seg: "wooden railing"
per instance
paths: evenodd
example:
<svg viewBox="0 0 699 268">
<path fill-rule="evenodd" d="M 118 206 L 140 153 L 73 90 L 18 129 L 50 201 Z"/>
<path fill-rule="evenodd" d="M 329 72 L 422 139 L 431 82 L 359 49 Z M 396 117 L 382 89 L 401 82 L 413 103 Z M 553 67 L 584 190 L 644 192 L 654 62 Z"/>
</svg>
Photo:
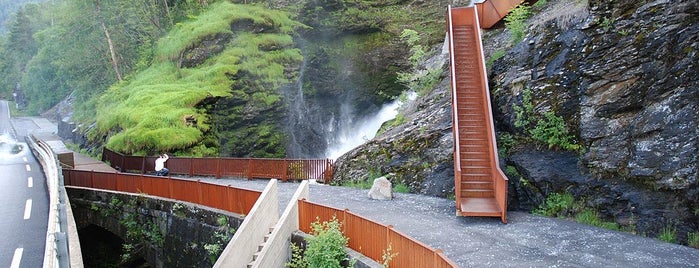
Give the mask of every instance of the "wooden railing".
<svg viewBox="0 0 699 268">
<path fill-rule="evenodd" d="M 391 226 L 384 225 L 365 218 L 346 209 L 342 210 L 303 200 L 298 200 L 300 230 L 307 233 L 312 233 L 311 224 L 316 221 L 328 221 L 335 217 L 342 225 L 342 230 L 345 236 L 349 238 L 349 247 L 369 258 L 381 262 L 383 253 L 391 246 L 391 253 L 397 253 L 390 263 L 390 267 L 412 267 L 416 268 L 425 267 L 459 267 L 455 263 L 445 256 L 441 250 L 430 247 L 396 230 Z"/>
<path fill-rule="evenodd" d="M 314 179 L 320 182 L 329 183 L 332 179 L 334 171 L 333 161 L 329 159 L 277 159 L 255 158 L 203 158 L 181 157 L 171 157 L 166 164 L 171 173 L 192 176 L 213 176 L 217 178 L 226 177 L 242 177 L 250 179 L 259 178 L 287 180 L 301 180 Z M 103 148 L 102 161 L 107 162 L 114 168 L 123 172 L 134 172 L 144 174 L 154 171 L 155 156 L 135 156 L 125 155 Z"/>
<path fill-rule="evenodd" d="M 259 197 L 262 192 L 203 182 L 138 174 L 114 173 L 63 169 L 63 175 L 66 186 L 73 186 L 116 191 L 150 195 L 198 204 L 235 213 L 247 215 Z"/>
</svg>

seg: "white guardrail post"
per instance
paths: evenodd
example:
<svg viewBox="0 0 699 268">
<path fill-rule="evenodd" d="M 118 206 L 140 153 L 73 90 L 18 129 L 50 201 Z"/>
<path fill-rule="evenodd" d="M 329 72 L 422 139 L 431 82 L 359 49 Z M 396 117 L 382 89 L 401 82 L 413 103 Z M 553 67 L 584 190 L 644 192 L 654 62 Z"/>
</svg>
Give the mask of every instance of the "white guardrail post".
<svg viewBox="0 0 699 268">
<path fill-rule="evenodd" d="M 43 268 L 66 268 L 71 267 L 70 262 L 67 230 L 68 222 L 66 210 L 67 196 L 64 186 L 64 178 L 63 178 L 60 164 L 56 155 L 47 144 L 31 135 L 26 138 L 27 143 L 30 147 L 42 166 L 47 180 L 47 185 L 49 193 L 49 214 Z"/>
</svg>

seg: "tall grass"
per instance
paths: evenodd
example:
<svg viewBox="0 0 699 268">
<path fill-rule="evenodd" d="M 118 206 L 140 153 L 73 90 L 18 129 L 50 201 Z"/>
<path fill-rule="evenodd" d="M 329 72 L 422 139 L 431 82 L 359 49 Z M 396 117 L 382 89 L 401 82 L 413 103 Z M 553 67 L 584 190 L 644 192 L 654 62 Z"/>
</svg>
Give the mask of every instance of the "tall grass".
<svg viewBox="0 0 699 268">
<path fill-rule="evenodd" d="M 208 112 L 197 105 L 207 98 L 232 97 L 255 107 L 269 107 L 277 104 L 282 99 L 277 90 L 279 85 L 290 82 L 286 66 L 300 64 L 303 58 L 299 50 L 294 47 L 290 34 L 295 27 L 302 27 L 300 23 L 293 21 L 282 11 L 269 10 L 251 5 L 238 5 L 224 1 L 209 5 L 209 9 L 190 21 L 179 24 L 165 37 L 159 40 L 156 52 L 156 60 L 150 67 L 119 84 L 112 86 L 97 102 L 97 136 L 109 136 L 107 147 L 117 151 L 132 154 L 145 154 L 163 151 L 178 151 L 187 150 L 196 155 L 216 154 L 216 148 L 199 144 L 211 127 Z M 187 49 L 200 45 L 201 40 L 229 34 L 224 50 L 216 55 L 210 55 L 206 61 L 194 67 L 179 68 L 180 55 Z M 250 29 L 266 29 L 264 33 L 250 33 L 243 29 L 233 32 L 231 26 L 240 21 Z M 236 80 L 230 77 L 242 72 L 254 79 L 254 83 Z M 193 117 L 197 124 L 186 124 L 183 117 Z"/>
</svg>

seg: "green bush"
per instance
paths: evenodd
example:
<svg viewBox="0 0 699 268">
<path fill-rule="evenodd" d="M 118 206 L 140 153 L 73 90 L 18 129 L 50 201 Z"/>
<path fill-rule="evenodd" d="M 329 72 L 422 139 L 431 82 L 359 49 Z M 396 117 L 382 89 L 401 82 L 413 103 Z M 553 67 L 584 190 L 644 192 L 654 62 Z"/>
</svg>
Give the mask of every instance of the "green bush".
<svg viewBox="0 0 699 268">
<path fill-rule="evenodd" d="M 410 188 L 406 184 L 400 183 L 398 183 L 393 186 L 393 191 L 399 193 L 408 193 L 410 192 Z"/>
<path fill-rule="evenodd" d="M 528 88 L 522 89 L 522 106 L 514 105 L 513 109 L 515 110 L 515 119 L 514 126 L 518 128 L 525 128 L 529 126 L 531 122 L 531 119 L 534 115 L 534 105 L 532 99 L 532 91 Z"/>
<path fill-rule="evenodd" d="M 692 233 L 688 233 L 687 242 L 689 246 L 695 248 L 699 249 L 699 232 L 690 232 Z"/>
<path fill-rule="evenodd" d="M 308 267 L 321 267 L 325 268 L 342 267 L 342 261 L 349 261 L 346 249 L 349 240 L 343 234 L 341 230 L 341 224 L 334 215 L 331 220 L 322 223 L 318 220 L 311 224 L 312 232 L 313 237 L 309 238 L 304 257 L 304 262 L 308 264 Z"/>
<path fill-rule="evenodd" d="M 580 149 L 580 145 L 573 143 L 574 136 L 569 135 L 569 131 L 562 117 L 556 115 L 552 112 L 549 111 L 544 114 L 544 118 L 537 121 L 537 123 L 534 129 L 530 130 L 530 133 L 535 140 L 548 145 L 549 149 L 557 147 L 567 150 L 572 150 L 574 151 Z"/>
<path fill-rule="evenodd" d="M 574 142 L 575 138 L 574 135 L 571 135 L 563 117 L 556 115 L 553 111 L 548 111 L 542 114 L 538 113 L 534 111 L 535 106 L 532 99 L 532 91 L 527 88 L 522 91 L 522 106 L 514 105 L 515 117 L 514 126 L 527 131 L 535 141 L 545 144 L 551 149 L 557 148 L 576 151 L 583 148 Z M 537 123 L 532 126 L 535 121 Z"/>
<path fill-rule="evenodd" d="M 666 226 L 661 231 L 658 237 L 659 240 L 670 243 L 676 243 L 676 227 Z"/>
<path fill-rule="evenodd" d="M 524 38 L 527 25 L 526 26 L 526 21 L 530 13 L 530 7 L 523 4 L 518 6 L 511 10 L 509 14 L 504 18 L 506 28 L 510 31 L 511 41 L 514 44 L 521 42 Z"/>
<path fill-rule="evenodd" d="M 505 51 L 503 50 L 497 50 L 490 56 L 486 62 L 486 67 L 490 68 L 496 60 L 500 59 L 500 58 L 504 57 L 505 53 Z"/>
<path fill-rule="evenodd" d="M 552 217 L 559 216 L 564 216 L 563 213 L 574 208 L 575 202 L 574 197 L 569 193 L 555 193 L 548 195 L 543 204 L 542 204 L 532 212 L 536 214 Z"/>
<path fill-rule="evenodd" d="M 608 222 L 604 221 L 600 218 L 599 214 L 596 210 L 590 209 L 584 209 L 582 212 L 578 213 L 575 217 L 576 222 L 583 224 L 585 224 L 603 228 L 613 230 L 621 230 L 618 224 L 614 222 Z"/>
</svg>

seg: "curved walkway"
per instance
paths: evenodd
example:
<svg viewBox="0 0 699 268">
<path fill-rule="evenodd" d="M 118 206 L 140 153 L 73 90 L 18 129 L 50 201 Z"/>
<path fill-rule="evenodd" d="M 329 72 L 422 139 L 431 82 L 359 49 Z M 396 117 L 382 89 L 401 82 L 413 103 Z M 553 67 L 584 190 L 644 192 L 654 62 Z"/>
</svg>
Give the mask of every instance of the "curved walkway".
<svg viewBox="0 0 699 268">
<path fill-rule="evenodd" d="M 396 194 L 396 199 L 389 201 L 370 200 L 367 196 L 368 190 L 364 190 L 335 186 L 311 185 L 309 200 L 338 208 L 347 208 L 370 219 L 393 225 L 396 229 L 409 235 L 426 244 L 443 250 L 447 256 L 462 267 L 672 267 L 699 267 L 699 250 L 679 245 L 662 242 L 658 240 L 580 224 L 568 220 L 542 217 L 523 212 L 509 212 L 509 223 L 505 225 L 497 218 L 456 217 L 454 204 L 452 200 L 413 194 Z M 218 179 L 210 178 L 191 178 L 203 181 L 228 185 L 249 189 L 262 190 L 266 184 L 267 180 Z M 297 187 L 297 183 L 279 183 L 280 202 L 286 203 Z"/>
<path fill-rule="evenodd" d="M 496 218 L 456 217 L 453 200 L 413 194 L 396 194 L 394 200 L 388 201 L 371 200 L 367 196 L 367 190 L 321 185 L 310 185 L 310 200 L 338 208 L 345 208 L 379 222 L 393 225 L 397 229 L 432 247 L 442 249 L 448 257 L 462 267 L 699 267 L 699 250 L 679 245 L 662 242 L 658 240 L 580 224 L 567 220 L 542 217 L 522 212 L 509 212 L 508 224 L 503 224 Z M 184 178 L 257 190 L 264 190 L 267 180 L 249 180 L 230 178 L 219 179 L 206 177 L 202 178 Z M 76 168 L 92 170 L 108 169 L 105 164 L 75 152 Z M 284 208 L 298 185 L 297 183 L 279 183 L 280 208 Z M 63 143 L 50 130 L 40 129 L 42 139 L 54 142 L 58 146 Z M 50 128 L 45 119 L 22 118 L 34 121 L 42 128 Z"/>
</svg>

